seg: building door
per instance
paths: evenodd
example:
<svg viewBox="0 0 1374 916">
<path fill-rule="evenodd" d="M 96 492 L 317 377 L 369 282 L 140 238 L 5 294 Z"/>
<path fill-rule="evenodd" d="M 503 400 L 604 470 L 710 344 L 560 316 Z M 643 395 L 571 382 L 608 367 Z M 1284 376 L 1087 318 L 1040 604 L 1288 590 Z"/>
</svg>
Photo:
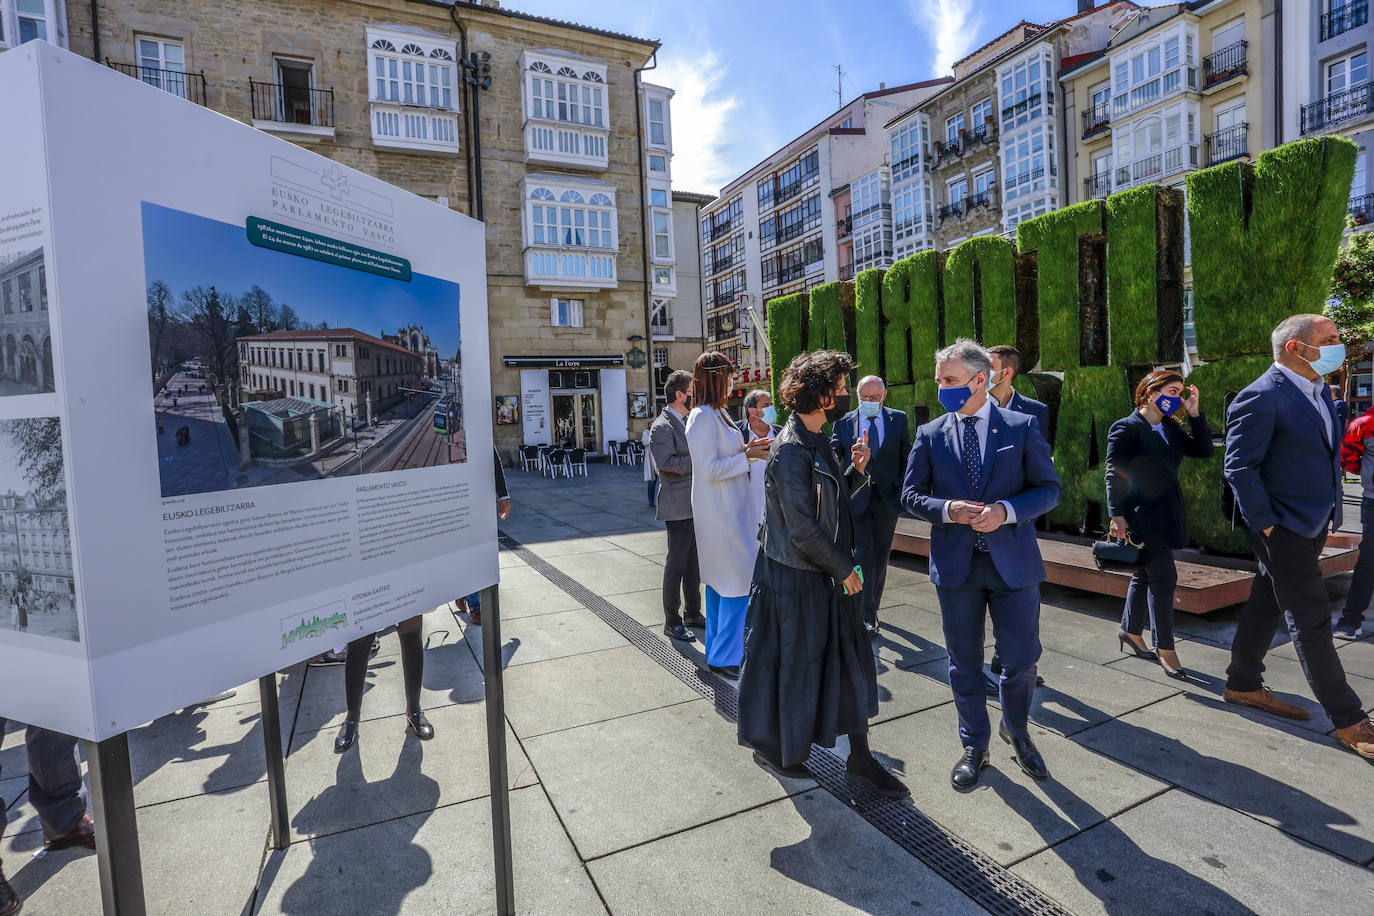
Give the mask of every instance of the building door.
<svg viewBox="0 0 1374 916">
<path fill-rule="evenodd" d="M 599 431 L 599 414 L 596 390 L 584 391 L 555 391 L 552 395 L 553 433 L 553 446 L 561 448 L 583 448 L 589 451 L 598 451 Z"/>
</svg>

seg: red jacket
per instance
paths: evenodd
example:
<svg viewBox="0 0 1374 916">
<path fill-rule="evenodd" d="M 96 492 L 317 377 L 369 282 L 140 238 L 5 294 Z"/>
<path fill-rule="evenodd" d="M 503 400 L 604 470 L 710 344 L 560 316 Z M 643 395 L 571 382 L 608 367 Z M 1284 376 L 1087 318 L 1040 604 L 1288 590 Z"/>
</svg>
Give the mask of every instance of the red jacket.
<svg viewBox="0 0 1374 916">
<path fill-rule="evenodd" d="M 1346 472 L 1356 475 L 1361 475 L 1363 459 L 1365 455 L 1365 440 L 1374 436 L 1374 406 L 1349 423 L 1341 446 L 1341 464 Z"/>
</svg>

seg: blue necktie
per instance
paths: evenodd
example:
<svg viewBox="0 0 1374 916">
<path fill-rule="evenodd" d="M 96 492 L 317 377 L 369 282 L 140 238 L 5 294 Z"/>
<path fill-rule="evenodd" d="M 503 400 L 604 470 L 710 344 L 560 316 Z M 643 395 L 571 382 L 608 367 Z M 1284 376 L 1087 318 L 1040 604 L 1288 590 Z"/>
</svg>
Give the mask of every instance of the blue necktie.
<svg viewBox="0 0 1374 916">
<path fill-rule="evenodd" d="M 975 425 L 979 418 L 975 416 L 962 418 L 963 428 L 962 445 L 963 463 L 972 489 L 976 493 L 980 487 L 983 468 L 983 461 Z M 974 532 L 974 545 L 976 550 L 984 553 L 988 550 L 984 533 Z"/>
<path fill-rule="evenodd" d="M 867 439 L 867 444 L 871 451 L 876 452 L 879 447 L 879 440 L 876 422 L 876 418 L 871 418 L 868 420 Z"/>
</svg>

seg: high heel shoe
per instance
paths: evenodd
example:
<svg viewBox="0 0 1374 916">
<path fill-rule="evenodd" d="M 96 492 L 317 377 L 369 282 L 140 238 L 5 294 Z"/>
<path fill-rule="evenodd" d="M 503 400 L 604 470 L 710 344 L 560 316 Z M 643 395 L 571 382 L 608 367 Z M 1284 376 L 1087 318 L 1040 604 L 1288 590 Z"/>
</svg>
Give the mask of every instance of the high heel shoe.
<svg viewBox="0 0 1374 916">
<path fill-rule="evenodd" d="M 406 717 L 408 723 L 408 727 L 413 730 L 419 740 L 426 741 L 431 740 L 434 736 L 435 732 L 433 727 L 422 712 L 408 713 Z"/>
<path fill-rule="evenodd" d="M 1138 658 L 1157 662 L 1158 658 L 1155 652 L 1140 649 L 1125 631 L 1120 631 L 1118 635 L 1120 648 L 1122 652 Z"/>
<path fill-rule="evenodd" d="M 1165 674 L 1171 678 L 1181 680 L 1187 680 L 1188 676 L 1187 670 L 1181 667 L 1175 668 L 1171 667 L 1165 660 L 1162 652 L 1156 652 L 1160 665 Z"/>
<path fill-rule="evenodd" d="M 353 746 L 357 739 L 358 721 L 349 719 L 342 724 L 337 734 L 334 749 L 336 753 L 344 753 Z"/>
</svg>

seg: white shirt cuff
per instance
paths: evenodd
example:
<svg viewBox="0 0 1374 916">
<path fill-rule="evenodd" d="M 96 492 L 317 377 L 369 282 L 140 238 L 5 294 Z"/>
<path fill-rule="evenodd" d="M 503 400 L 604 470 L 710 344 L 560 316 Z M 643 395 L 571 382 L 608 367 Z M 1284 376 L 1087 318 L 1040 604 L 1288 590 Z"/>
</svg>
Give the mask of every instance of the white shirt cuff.
<svg viewBox="0 0 1374 916">
<path fill-rule="evenodd" d="M 1017 519 L 1016 514 L 1014 509 L 1008 501 L 999 501 L 999 505 L 1003 506 L 1006 512 L 1006 520 L 1004 524 L 1016 524 Z"/>
</svg>

